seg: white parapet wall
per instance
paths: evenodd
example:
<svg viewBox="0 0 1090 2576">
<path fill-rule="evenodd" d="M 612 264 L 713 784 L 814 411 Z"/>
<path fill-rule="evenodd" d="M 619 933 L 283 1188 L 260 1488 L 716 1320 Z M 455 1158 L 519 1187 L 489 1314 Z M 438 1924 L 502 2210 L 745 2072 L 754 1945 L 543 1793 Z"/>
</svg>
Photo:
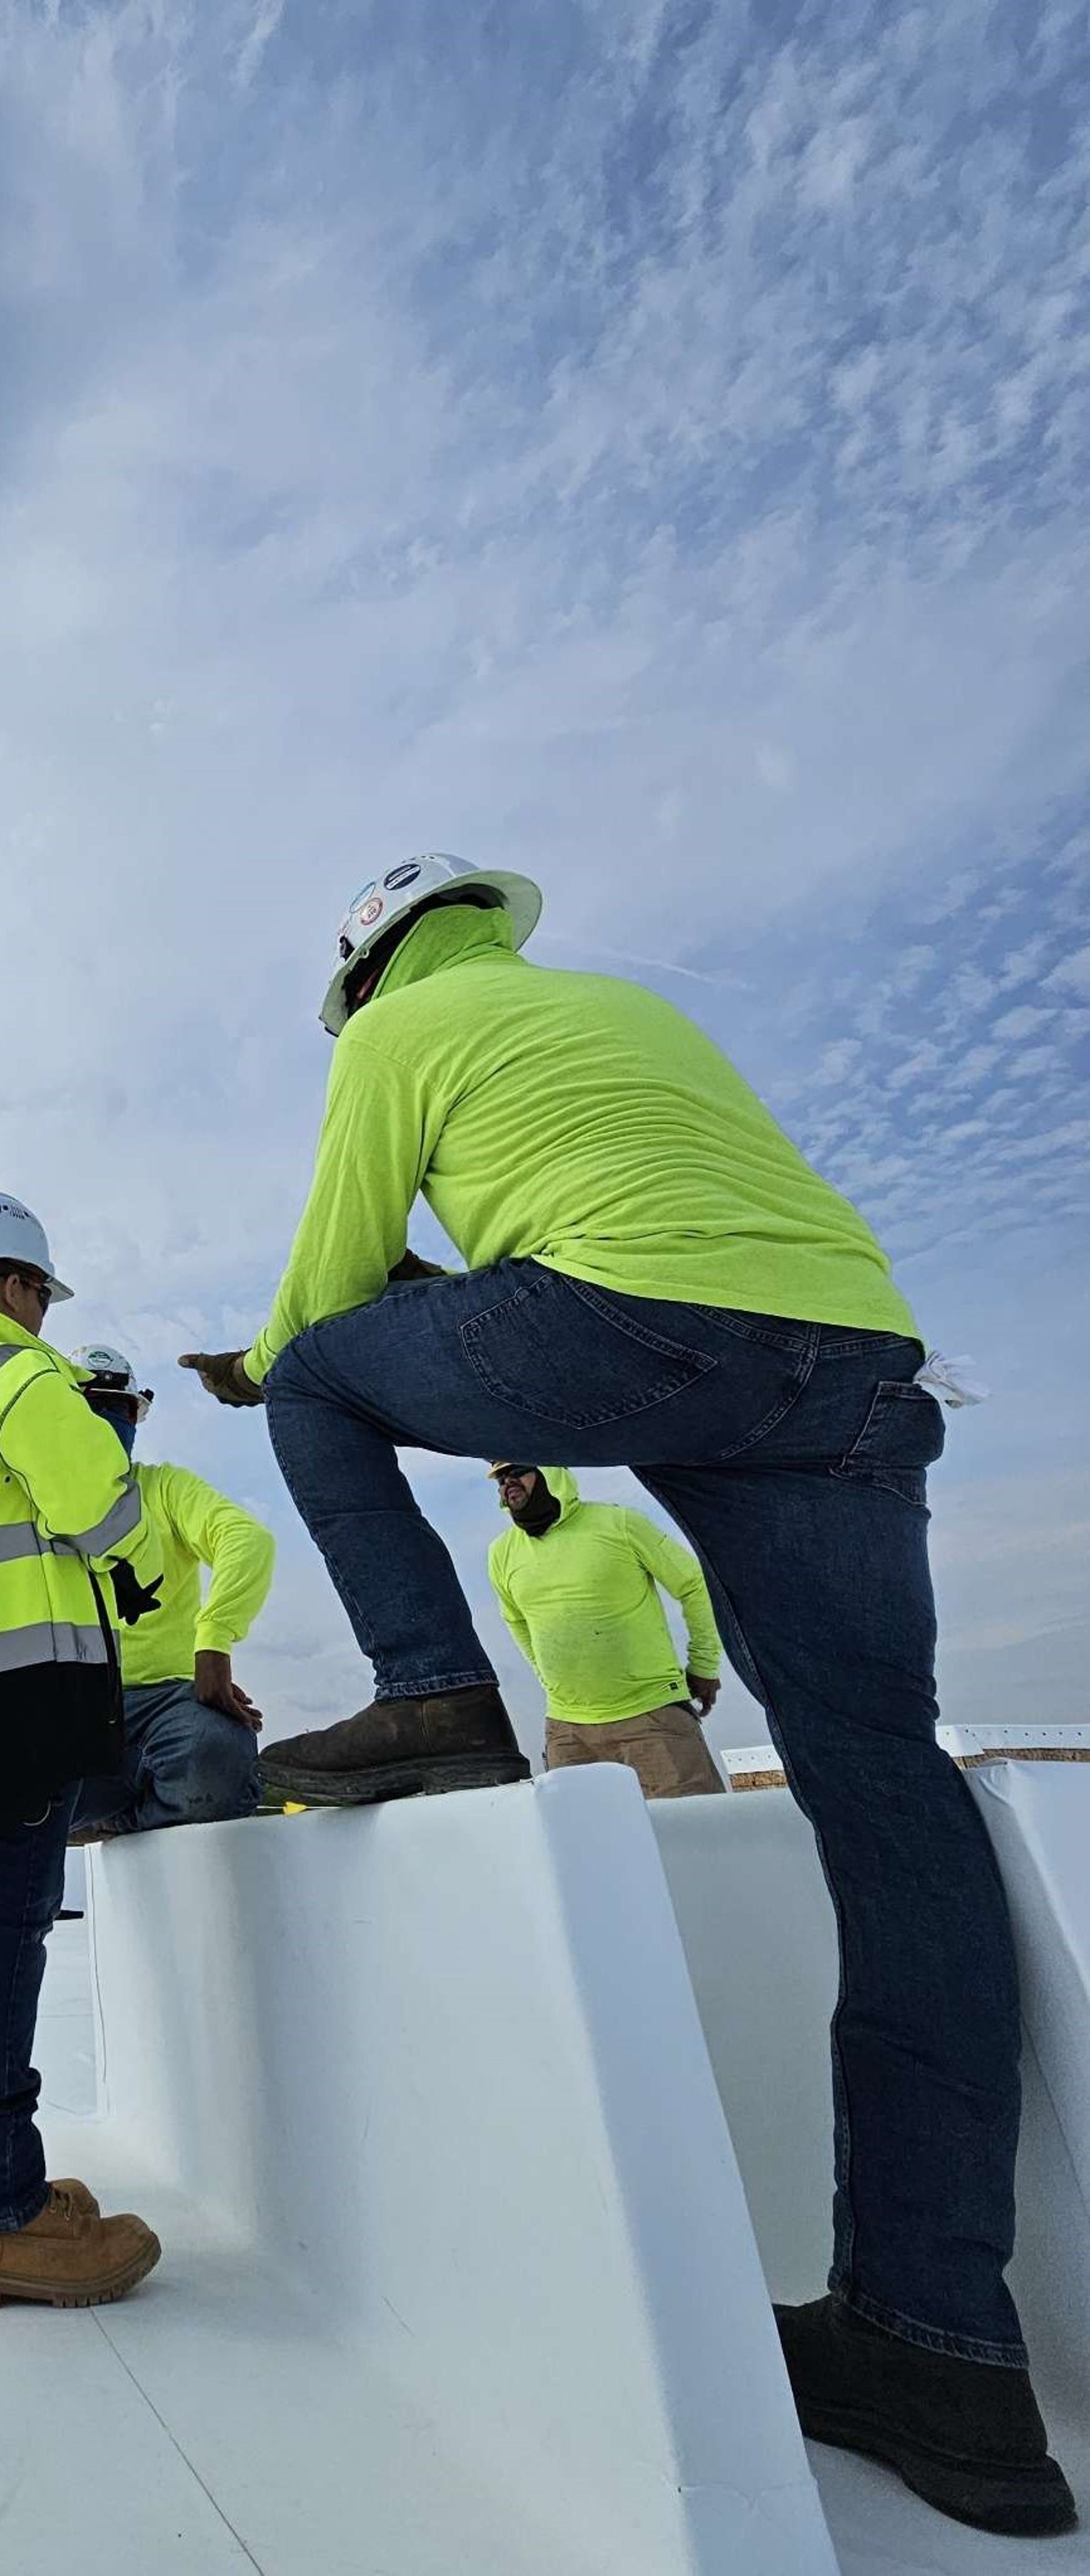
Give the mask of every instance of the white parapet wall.
<svg viewBox="0 0 1090 2576">
<path fill-rule="evenodd" d="M 513 1789 L 150 1836 L 96 1851 L 89 1873 L 104 2125 L 116 2169 L 177 2193 L 208 2287 L 215 2332 L 180 2305 L 172 2328 L 170 2230 L 161 2274 L 110 2320 L 117 2348 L 242 2544 L 275 2575 L 521 2576 L 832 2576 L 836 2564 L 790 2401 L 756 2246 L 653 1831 L 634 1779 L 614 1766 Z M 252 2345 L 255 2282 L 265 2326 Z"/>
<path fill-rule="evenodd" d="M 974 1770 L 973 1787 L 999 1859 L 1014 1919 L 1024 2019 L 1050 2093 L 1088 2215 L 1090 2211 L 1090 1769 L 1071 1770 L 1057 1763 L 1001 1762 Z"/>
</svg>

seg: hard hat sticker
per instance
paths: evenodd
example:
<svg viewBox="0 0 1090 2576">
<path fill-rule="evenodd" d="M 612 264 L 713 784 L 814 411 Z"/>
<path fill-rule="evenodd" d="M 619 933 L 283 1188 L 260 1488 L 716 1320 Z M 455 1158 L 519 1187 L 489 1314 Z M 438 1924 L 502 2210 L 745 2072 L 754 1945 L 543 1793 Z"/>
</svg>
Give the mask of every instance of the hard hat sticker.
<svg viewBox="0 0 1090 2576">
<path fill-rule="evenodd" d="M 420 862 L 411 862 L 402 864 L 388 872 L 383 881 L 386 890 L 401 890 L 416 881 L 422 872 Z"/>
<path fill-rule="evenodd" d="M 370 900 L 362 904 L 359 910 L 359 921 L 361 928 L 371 926 L 381 915 L 384 909 L 382 896 L 374 895 Z"/>
</svg>

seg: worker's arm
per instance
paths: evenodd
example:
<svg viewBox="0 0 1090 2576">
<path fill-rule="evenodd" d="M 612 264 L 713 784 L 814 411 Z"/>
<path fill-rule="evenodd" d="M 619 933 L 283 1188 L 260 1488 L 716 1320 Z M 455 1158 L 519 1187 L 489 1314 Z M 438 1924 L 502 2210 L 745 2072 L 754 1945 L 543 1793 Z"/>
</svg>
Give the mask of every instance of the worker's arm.
<svg viewBox="0 0 1090 2576">
<path fill-rule="evenodd" d="M 275 1555 L 274 1536 L 252 1515 L 187 1468 L 167 1466 L 157 1471 L 158 1504 L 193 1555 L 210 1569 L 211 1581 L 196 1624 L 195 1649 L 228 1654 L 246 1635 L 265 1602 L 271 1584 Z"/>
<path fill-rule="evenodd" d="M 706 1582 L 695 1555 L 640 1512 L 626 1509 L 625 1515 L 630 1543 L 651 1579 L 681 1604 L 687 1627 L 687 1665 L 690 1674 L 712 1681 L 719 1675 L 722 1649 Z"/>
<path fill-rule="evenodd" d="M 503 1581 L 497 1553 L 502 1547 L 502 1541 L 496 1541 L 489 1553 L 488 1570 L 502 1616 L 515 1642 L 535 1673 L 537 1668 L 533 1652 L 529 1628 Z"/>
<path fill-rule="evenodd" d="M 259 1732 L 263 1723 L 260 1711 L 234 1678 L 230 1652 L 248 1630 L 268 1594 L 275 1553 L 273 1536 L 250 1514 L 192 1472 L 170 1464 L 155 1471 L 154 1507 L 192 1554 L 211 1570 L 211 1582 L 192 1633 L 193 1685 L 198 1701 Z"/>
<path fill-rule="evenodd" d="M 419 1073 L 370 1041 L 363 1019 L 349 1022 L 336 1045 L 311 1188 L 267 1323 L 244 1358 L 246 1375 L 260 1385 L 279 1352 L 308 1326 L 378 1298 L 405 1255 L 408 1218 L 430 1158 L 431 1142 Z"/>
<path fill-rule="evenodd" d="M 44 1353 L 32 1375 L 22 1371 L 15 1389 L 0 1379 L 0 1457 L 27 1489 L 38 1526 L 47 1537 L 65 1540 L 99 1569 L 119 1559 L 131 1566 L 139 1586 L 148 1587 L 162 1577 L 163 1567 L 159 1542 L 123 1448 L 111 1426 L 91 1411 L 80 1392 Z"/>
</svg>

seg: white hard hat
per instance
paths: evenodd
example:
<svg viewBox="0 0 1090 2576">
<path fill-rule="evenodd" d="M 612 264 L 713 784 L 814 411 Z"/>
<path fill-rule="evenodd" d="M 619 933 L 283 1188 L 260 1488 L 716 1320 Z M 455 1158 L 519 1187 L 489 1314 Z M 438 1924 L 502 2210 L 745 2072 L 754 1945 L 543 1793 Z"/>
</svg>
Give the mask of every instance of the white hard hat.
<svg viewBox="0 0 1090 2576">
<path fill-rule="evenodd" d="M 383 875 L 368 881 L 354 898 L 339 933 L 340 962 L 327 991 L 319 1017 L 329 1033 L 337 1036 L 349 1018 L 345 989 L 355 969 L 394 922 L 406 919 L 435 894 L 446 894 L 463 883 L 477 893 L 492 894 L 511 918 L 515 948 L 521 948 L 533 931 L 543 906 L 539 888 L 527 877 L 502 871 L 482 870 L 450 854 L 427 853 L 394 865 Z"/>
<path fill-rule="evenodd" d="M 87 1344 L 79 1347 L 70 1354 L 73 1364 L 89 1373 L 90 1388 L 130 1399 L 136 1404 L 136 1421 L 144 1421 L 153 1399 L 153 1391 L 139 1387 L 134 1368 L 125 1355 L 111 1346 L 103 1344 Z"/>
<path fill-rule="evenodd" d="M 46 1233 L 39 1221 L 25 1205 L 14 1198 L 0 1192 L 0 1270 L 7 1264 L 12 1268 L 24 1266 L 40 1271 L 49 1282 L 53 1301 L 71 1300 L 73 1292 L 55 1276 Z"/>
</svg>

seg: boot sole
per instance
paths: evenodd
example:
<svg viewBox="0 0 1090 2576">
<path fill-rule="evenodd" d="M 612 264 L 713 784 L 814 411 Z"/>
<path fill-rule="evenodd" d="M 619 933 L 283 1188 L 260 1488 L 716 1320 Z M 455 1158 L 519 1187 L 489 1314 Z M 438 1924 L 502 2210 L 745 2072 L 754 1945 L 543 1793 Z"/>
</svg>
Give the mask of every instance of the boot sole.
<svg viewBox="0 0 1090 2576">
<path fill-rule="evenodd" d="M 138 2284 L 155 2268 L 161 2257 L 161 2246 L 154 2236 L 149 2245 L 117 2272 L 105 2280 L 81 2288 L 63 2287 L 43 2282 L 5 2280 L 0 2275 L 0 2305 L 18 2302 L 44 2304 L 63 2309 L 81 2309 L 117 2301 Z"/>
<path fill-rule="evenodd" d="M 309 1806 L 355 1806 L 402 1798 L 524 1782 L 531 1777 L 530 1764 L 522 1757 L 447 1756 L 391 1764 L 358 1771 L 311 1771 L 261 1762 L 263 1784 Z"/>
<path fill-rule="evenodd" d="M 1074 2528 L 1079 2520 L 1075 2501 L 1056 2463 L 1050 2462 L 1021 2476 L 993 2478 L 972 2463 L 952 2461 L 905 2444 L 852 2412 L 808 2403 L 795 2395 L 795 2404 L 805 2438 L 856 2452 L 893 2470 L 913 2493 L 951 2519 L 996 2535 L 1046 2538 Z"/>
</svg>

